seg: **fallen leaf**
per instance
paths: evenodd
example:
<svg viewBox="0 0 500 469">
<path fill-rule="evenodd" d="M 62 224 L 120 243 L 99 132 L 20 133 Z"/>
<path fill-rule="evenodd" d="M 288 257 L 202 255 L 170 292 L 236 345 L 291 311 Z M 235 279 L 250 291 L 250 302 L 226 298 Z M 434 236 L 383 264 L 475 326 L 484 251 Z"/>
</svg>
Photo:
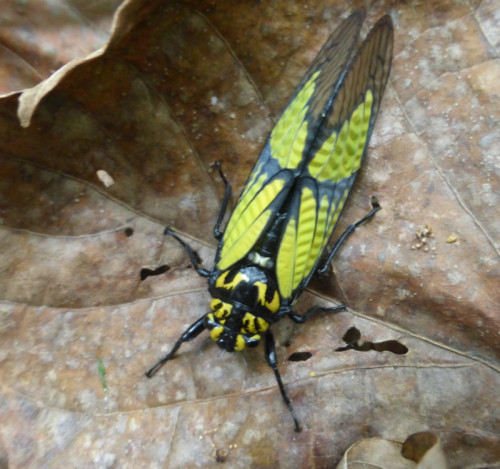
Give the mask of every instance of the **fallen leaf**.
<svg viewBox="0 0 500 469">
<path fill-rule="evenodd" d="M 443 452 L 440 443 L 439 438 L 431 432 L 419 432 L 408 437 L 404 443 L 388 440 L 379 437 L 363 439 L 357 442 L 347 450 L 337 468 L 362 469 L 368 467 L 372 467 L 388 469 L 446 469 L 447 467 Z"/>
<path fill-rule="evenodd" d="M 5 95 L 0 98 L 0 222 L 0 383 L 0 446 L 10 467 L 123 467 L 216 467 L 223 458 L 230 467 L 333 467 L 353 443 L 372 436 L 401 442 L 412 432 L 430 430 L 439 436 L 450 469 L 500 464 L 499 417 L 499 299 L 498 149 L 500 141 L 499 35 L 492 18 L 500 12 L 493 1 L 473 2 L 378 3 L 367 11 L 366 31 L 383 13 L 390 12 L 396 28 L 393 68 L 364 166 L 336 234 L 369 211 L 371 195 L 377 194 L 383 209 L 349 238 L 334 261 L 333 275 L 315 281 L 301 298 L 296 310 L 304 311 L 311 305 L 345 301 L 350 310 L 332 315 L 322 314 L 301 327 L 285 321 L 275 326 L 282 378 L 305 430 L 297 435 L 261 349 L 233 355 L 220 351 L 206 335 L 182 347 L 178 356 L 149 381 L 143 373 L 170 348 L 185 328 L 208 310 L 209 298 L 204 280 L 197 276 L 180 246 L 162 233 L 167 224 L 191 244 L 206 266 L 210 266 L 217 247 L 212 235 L 223 187 L 213 163 L 220 160 L 237 196 L 271 128 L 323 41 L 348 12 L 345 2 L 235 2 L 127 0 L 118 8 L 107 43 L 103 35 L 116 2 L 94 2 L 83 11 L 80 2 L 65 2 L 61 15 L 55 15 L 48 2 L 12 4 L 3 11 L 5 61 L 1 65 Z M 397 340 L 409 353 L 337 351 L 351 326 L 359 330 L 363 342 L 376 344 Z M 411 250 L 418 228 L 431 225 L 435 250 Z M 165 273 L 140 281 L 141 269 L 155 270 L 166 265 Z M 116 182 L 106 188 L 96 174 L 103 170 Z M 450 233 L 455 233 L 461 243 L 445 243 Z M 289 361 L 288 356 L 308 356 L 308 360 Z"/>
</svg>

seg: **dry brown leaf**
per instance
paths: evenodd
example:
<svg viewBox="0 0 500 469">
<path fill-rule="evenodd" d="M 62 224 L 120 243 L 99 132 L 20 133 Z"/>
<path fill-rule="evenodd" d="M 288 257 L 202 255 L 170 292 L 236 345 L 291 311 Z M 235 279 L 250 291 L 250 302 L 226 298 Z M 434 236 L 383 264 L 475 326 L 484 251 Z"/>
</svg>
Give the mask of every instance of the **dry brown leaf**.
<svg viewBox="0 0 500 469">
<path fill-rule="evenodd" d="M 57 16 L 48 1 L 4 7 L 2 85 L 9 93 L 0 99 L 0 220 L 0 384 L 0 443 L 10 467 L 216 467 L 223 458 L 230 467 L 332 468 L 355 441 L 373 436 L 401 442 L 411 432 L 430 429 L 440 436 L 450 468 L 500 465 L 499 390 L 499 193 L 498 152 L 500 141 L 499 29 L 493 19 L 500 11 L 494 1 L 379 2 L 369 10 L 366 28 L 387 11 L 395 22 L 395 55 L 393 69 L 365 165 L 338 232 L 367 212 L 371 194 L 377 194 L 384 209 L 349 239 L 334 262 L 335 277 L 319 280 L 302 296 L 298 309 L 337 298 L 347 301 L 350 311 L 330 317 L 323 315 L 298 328 L 284 321 L 275 327 L 282 375 L 305 431 L 297 435 L 260 349 L 240 354 L 223 353 L 206 337 L 183 347 L 179 356 L 150 381 L 142 375 L 169 347 L 183 330 L 208 309 L 208 292 L 177 244 L 161 234 L 168 224 L 187 237 L 209 267 L 216 248 L 211 234 L 223 188 L 212 164 L 219 159 L 238 194 L 275 120 L 321 44 L 348 11 L 344 1 L 176 2 L 129 0 L 121 6 L 108 43 L 102 38 L 113 2 L 67 3 Z M 336 351 L 345 332 L 354 325 L 367 342 L 399 341 L 409 348 L 409 353 Z M 139 281 L 140 267 L 169 264 L 166 274 Z M 424 249 L 411 249 L 425 224 L 433 230 Z M 293 352 L 311 352 L 307 361 L 286 361 Z M 34 90 L 14 91 L 46 78 Z M 71 59 L 76 60 L 49 77 L 51 72 Z M 453 232 L 459 241 L 445 243 Z M 100 378 L 99 359 L 106 373 Z"/>
<path fill-rule="evenodd" d="M 336 469 L 348 468 L 353 469 L 375 468 L 386 469 L 447 469 L 446 463 L 439 439 L 436 435 L 430 432 L 419 432 L 408 437 L 404 443 L 388 440 L 380 437 L 368 438 L 358 441 L 346 451 Z"/>
<path fill-rule="evenodd" d="M 411 435 L 403 442 L 401 450 L 401 454 L 404 458 L 415 462 L 418 469 L 446 469 L 447 465 L 445 459 L 442 449 L 439 437 L 435 433 L 423 431 Z"/>
</svg>

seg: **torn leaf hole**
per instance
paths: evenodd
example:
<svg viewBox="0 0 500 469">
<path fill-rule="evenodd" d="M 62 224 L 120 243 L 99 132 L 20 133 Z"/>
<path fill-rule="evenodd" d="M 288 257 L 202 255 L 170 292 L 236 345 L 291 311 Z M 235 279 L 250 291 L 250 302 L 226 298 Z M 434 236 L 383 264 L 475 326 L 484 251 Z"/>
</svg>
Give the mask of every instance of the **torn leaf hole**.
<svg viewBox="0 0 500 469">
<path fill-rule="evenodd" d="M 346 346 L 337 348 L 336 351 L 354 350 L 363 352 L 372 350 L 379 352 L 383 352 L 387 351 L 399 355 L 403 355 L 408 352 L 408 348 L 400 342 L 396 340 L 392 340 L 377 342 L 365 341 L 360 343 L 361 333 L 356 327 L 352 327 L 343 335 L 343 341 L 347 344 Z"/>
<path fill-rule="evenodd" d="M 142 281 L 151 276 L 155 276 L 160 275 L 166 272 L 170 269 L 170 266 L 169 266 L 165 264 L 155 269 L 142 268 L 140 271 L 140 277 L 141 281 Z"/>
<path fill-rule="evenodd" d="M 309 352 L 293 352 L 288 358 L 288 360 L 294 362 L 305 361 L 311 358 L 312 354 Z"/>
</svg>

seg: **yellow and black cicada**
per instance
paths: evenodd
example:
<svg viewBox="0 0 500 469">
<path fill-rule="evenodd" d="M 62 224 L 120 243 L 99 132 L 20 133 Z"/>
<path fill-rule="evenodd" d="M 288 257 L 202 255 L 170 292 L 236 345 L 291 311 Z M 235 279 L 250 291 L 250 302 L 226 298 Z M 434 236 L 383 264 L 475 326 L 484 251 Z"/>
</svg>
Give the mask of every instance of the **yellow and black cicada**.
<svg viewBox="0 0 500 469">
<path fill-rule="evenodd" d="M 314 274 L 325 272 L 343 240 L 360 224 L 372 216 L 380 208 L 375 202 L 370 213 L 347 230 L 330 249 L 329 241 L 362 162 L 376 118 L 391 66 L 393 42 L 393 26 L 389 15 L 380 19 L 363 42 L 358 44 L 364 13 L 359 11 L 347 18 L 331 35 L 315 59 L 271 133 L 223 232 L 220 228 L 230 197 L 231 188 L 218 166 L 226 188 L 214 234 L 219 243 L 213 266 L 210 270 L 203 269 L 193 250 L 168 227 L 165 231 L 181 243 L 199 275 L 207 278 L 211 297 L 211 311 L 203 315 L 182 334 L 168 354 L 154 365 L 146 374 L 150 378 L 162 364 L 173 358 L 183 342 L 190 341 L 206 329 L 219 347 L 228 351 L 240 351 L 247 347 L 255 347 L 263 338 L 267 363 L 273 369 L 283 399 L 291 411 L 296 431 L 300 431 L 300 426 L 278 371 L 274 339 L 269 326 L 285 317 L 302 324 L 317 311 L 334 311 L 342 309 L 344 305 L 328 308 L 314 306 L 301 316 L 292 311 L 297 299 Z"/>
</svg>

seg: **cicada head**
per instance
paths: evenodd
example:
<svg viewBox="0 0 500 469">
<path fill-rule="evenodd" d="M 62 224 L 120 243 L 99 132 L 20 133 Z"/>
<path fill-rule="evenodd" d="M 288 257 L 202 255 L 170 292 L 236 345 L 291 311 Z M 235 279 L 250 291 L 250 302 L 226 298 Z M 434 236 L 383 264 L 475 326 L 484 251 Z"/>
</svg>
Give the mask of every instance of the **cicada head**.
<svg viewBox="0 0 500 469">
<path fill-rule="evenodd" d="M 247 347 L 256 347 L 261 339 L 261 334 L 267 330 L 269 326 L 267 321 L 220 299 L 214 298 L 211 302 L 211 307 L 212 311 L 205 316 L 204 324 L 206 329 L 209 330 L 211 338 L 216 342 L 219 347 L 227 351 L 240 351 Z"/>
</svg>

